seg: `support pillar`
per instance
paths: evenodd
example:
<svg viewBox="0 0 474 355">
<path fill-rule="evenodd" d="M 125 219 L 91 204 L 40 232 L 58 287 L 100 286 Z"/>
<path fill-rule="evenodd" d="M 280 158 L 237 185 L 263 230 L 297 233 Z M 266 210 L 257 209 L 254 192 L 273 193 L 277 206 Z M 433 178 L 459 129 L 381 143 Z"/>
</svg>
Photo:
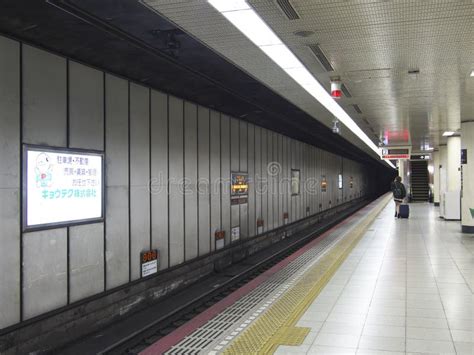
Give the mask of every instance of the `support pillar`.
<svg viewBox="0 0 474 355">
<path fill-rule="evenodd" d="M 462 190 L 461 213 L 462 232 L 467 233 L 474 233 L 474 120 L 470 121 L 464 122 L 461 123 L 461 132 L 462 136 L 461 143 L 461 148 L 467 150 L 467 163 L 462 165 Z"/>
<path fill-rule="evenodd" d="M 440 167 L 439 169 L 440 163 L 440 153 L 439 151 L 435 151 L 434 153 L 433 151 L 433 201 L 435 206 L 439 206 L 440 204 L 440 192 L 439 194 L 440 188 Z"/>
<path fill-rule="evenodd" d="M 440 181 L 439 186 L 440 208 L 440 217 L 444 218 L 444 210 L 445 212 L 444 205 L 445 207 L 444 200 L 444 195 L 447 190 L 447 145 L 439 145 L 439 156 L 440 160 L 439 171 L 439 177 Z"/>
<path fill-rule="evenodd" d="M 447 144 L 447 192 L 460 191 L 461 180 L 460 163 L 461 141 L 461 137 L 457 136 L 448 137 Z"/>
<path fill-rule="evenodd" d="M 399 172 L 398 170 L 399 175 L 402 179 L 403 180 L 404 180 L 405 172 L 404 160 L 400 159 L 398 161 Z"/>
<path fill-rule="evenodd" d="M 447 175 L 447 182 L 446 191 L 441 201 L 442 205 L 440 210 L 443 210 L 443 216 L 445 220 L 457 221 L 461 221 L 461 173 L 460 168 L 461 138 L 458 136 L 450 136 L 447 141 L 447 159 L 446 163 L 447 167 L 446 171 Z"/>
</svg>

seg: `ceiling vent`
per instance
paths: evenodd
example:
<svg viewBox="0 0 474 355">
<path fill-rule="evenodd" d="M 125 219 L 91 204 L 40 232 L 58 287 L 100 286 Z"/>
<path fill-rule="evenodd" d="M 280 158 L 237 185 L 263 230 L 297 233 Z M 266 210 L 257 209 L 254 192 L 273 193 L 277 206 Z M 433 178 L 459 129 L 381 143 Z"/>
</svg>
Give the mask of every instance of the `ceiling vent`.
<svg viewBox="0 0 474 355">
<path fill-rule="evenodd" d="M 334 71 L 334 69 L 327 58 L 324 54 L 318 44 L 312 44 L 308 46 L 311 51 L 316 57 L 325 70 L 329 72 Z"/>
<path fill-rule="evenodd" d="M 277 5 L 284 15 L 290 20 L 295 20 L 300 19 L 300 17 L 293 6 L 292 5 L 289 0 L 275 0 L 276 5 Z"/>
<path fill-rule="evenodd" d="M 358 114 L 362 114 L 362 112 L 360 108 L 357 104 L 354 104 L 352 105 L 354 109 Z"/>
<path fill-rule="evenodd" d="M 351 98 L 352 96 L 349 91 L 347 87 L 343 84 L 342 83 L 341 89 L 344 94 L 347 98 Z"/>
</svg>

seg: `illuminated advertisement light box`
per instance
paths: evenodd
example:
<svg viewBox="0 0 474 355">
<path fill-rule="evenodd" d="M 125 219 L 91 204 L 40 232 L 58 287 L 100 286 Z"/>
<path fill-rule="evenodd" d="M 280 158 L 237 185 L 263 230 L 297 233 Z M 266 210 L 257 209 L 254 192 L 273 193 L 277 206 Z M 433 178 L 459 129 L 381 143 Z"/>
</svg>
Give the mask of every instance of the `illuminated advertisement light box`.
<svg viewBox="0 0 474 355">
<path fill-rule="evenodd" d="M 232 183 L 231 188 L 231 195 L 234 196 L 238 196 L 247 195 L 248 193 L 248 174 L 244 173 L 232 173 L 231 176 Z"/>
<path fill-rule="evenodd" d="M 103 220 L 103 153 L 94 151 L 45 147 L 25 145 L 23 152 L 23 229 L 26 231 L 53 228 L 70 225 L 90 223 Z"/>
</svg>

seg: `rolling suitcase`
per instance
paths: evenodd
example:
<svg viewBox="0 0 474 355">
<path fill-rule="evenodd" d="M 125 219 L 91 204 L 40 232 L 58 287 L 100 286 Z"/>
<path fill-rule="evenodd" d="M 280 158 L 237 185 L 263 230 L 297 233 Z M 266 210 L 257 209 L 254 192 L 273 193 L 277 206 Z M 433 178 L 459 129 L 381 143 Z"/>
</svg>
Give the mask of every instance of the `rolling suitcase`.
<svg viewBox="0 0 474 355">
<path fill-rule="evenodd" d="M 407 204 L 401 204 L 399 208 L 399 212 L 400 218 L 409 218 L 409 205 Z"/>
</svg>

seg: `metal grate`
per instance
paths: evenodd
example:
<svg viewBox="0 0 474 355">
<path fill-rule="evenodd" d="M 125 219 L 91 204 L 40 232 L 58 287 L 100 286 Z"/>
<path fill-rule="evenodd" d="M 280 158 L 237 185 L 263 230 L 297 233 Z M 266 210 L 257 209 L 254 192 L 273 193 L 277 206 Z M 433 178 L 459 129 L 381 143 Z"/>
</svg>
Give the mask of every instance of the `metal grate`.
<svg viewBox="0 0 474 355">
<path fill-rule="evenodd" d="M 359 104 L 354 104 L 352 105 L 354 109 L 358 114 L 362 114 L 362 112 L 359 106 L 357 105 Z"/>
<path fill-rule="evenodd" d="M 341 90 L 347 98 L 351 98 L 352 96 L 345 84 L 342 84 L 341 86 Z"/>
<path fill-rule="evenodd" d="M 284 15 L 290 20 L 296 20 L 301 18 L 292 5 L 289 0 L 275 0 L 276 5 L 277 5 Z"/>
<path fill-rule="evenodd" d="M 311 44 L 307 46 L 318 60 L 324 69 L 329 72 L 334 71 L 334 69 L 329 61 L 323 52 L 318 44 Z"/>
</svg>

